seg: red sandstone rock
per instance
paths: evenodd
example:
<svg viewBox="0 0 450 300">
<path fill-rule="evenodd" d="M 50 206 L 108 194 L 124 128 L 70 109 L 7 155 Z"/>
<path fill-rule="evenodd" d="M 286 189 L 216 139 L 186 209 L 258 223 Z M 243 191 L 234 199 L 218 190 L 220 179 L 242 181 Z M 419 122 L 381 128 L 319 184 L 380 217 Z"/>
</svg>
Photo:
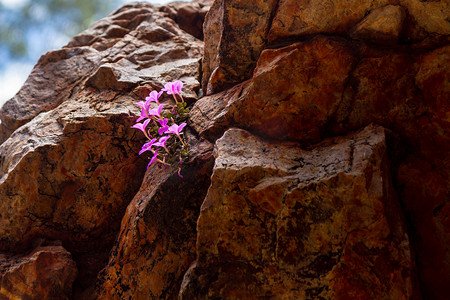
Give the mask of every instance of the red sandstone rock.
<svg viewBox="0 0 450 300">
<path fill-rule="evenodd" d="M 333 61 L 344 62 L 339 56 L 327 55 L 319 64 L 316 60 L 296 59 L 289 49 L 302 49 L 301 55 L 314 57 L 315 53 L 336 53 L 342 55 L 335 43 L 330 47 L 322 47 L 331 44 L 332 39 L 317 38 L 311 42 L 263 52 L 257 67 L 251 80 L 223 92 L 202 98 L 195 104 L 191 114 L 191 124 L 203 136 L 214 140 L 230 126 L 246 128 L 273 139 L 289 139 L 309 142 L 322 139 L 328 135 L 339 135 L 368 125 L 373 122 L 383 125 L 398 134 L 404 142 L 405 151 L 421 158 L 434 170 L 436 178 L 441 178 L 431 190 L 442 191 L 439 195 L 440 202 L 433 204 L 428 201 L 429 185 L 418 177 L 408 178 L 408 172 L 401 172 L 398 189 L 403 203 L 425 203 L 427 210 L 417 209 L 415 204 L 407 211 L 414 223 L 410 226 L 417 229 L 410 238 L 418 245 L 417 255 L 419 272 L 424 271 L 423 290 L 428 297 L 445 299 L 447 294 L 444 287 L 449 286 L 448 276 L 441 275 L 450 272 L 450 268 L 446 262 L 450 253 L 446 246 L 449 235 L 445 214 L 438 218 L 433 218 L 433 209 L 445 206 L 450 179 L 450 136 L 449 131 L 450 101 L 450 71 L 447 67 L 450 63 L 450 46 L 444 46 L 424 54 L 416 55 L 397 50 L 381 51 L 362 45 L 342 43 L 344 49 L 354 48 L 355 54 L 348 52 L 350 71 L 340 73 L 333 68 L 340 65 Z M 442 229 L 437 231 L 427 222 L 431 218 Z M 299 92 L 306 89 L 310 91 L 304 98 Z M 261 74 L 268 74 L 258 81 L 254 79 Z M 408 164 L 413 173 L 421 171 Z M 403 157 L 396 158 L 401 166 Z M 284 96 L 291 91 L 291 99 Z M 432 271 L 440 267 L 439 273 Z M 265 53 L 275 53 L 271 57 Z M 359 61 L 355 53 L 361 55 Z M 308 52 L 303 49 L 315 49 Z M 273 123 L 267 116 L 272 116 Z M 437 258 L 430 261 L 430 257 Z"/>
<path fill-rule="evenodd" d="M 327 140 L 308 151 L 300 149 L 294 144 L 275 144 L 265 142 L 240 129 L 229 129 L 216 144 L 216 160 L 210 189 L 202 206 L 198 223 L 197 260 L 186 275 L 180 295 L 182 299 L 232 298 L 243 299 L 269 298 L 382 299 L 409 299 L 420 298 L 414 273 L 415 268 L 401 210 L 390 179 L 384 131 L 381 127 L 370 126 L 358 133 L 346 137 Z"/>
<path fill-rule="evenodd" d="M 258 61 L 248 92 L 248 98 L 242 101 L 231 113 L 238 126 L 249 129 L 269 138 L 294 140 L 306 142 L 316 142 L 320 140 L 320 131 L 339 105 L 346 81 L 355 59 L 349 46 L 345 41 L 321 37 L 308 42 L 296 44 L 275 50 L 267 50 L 263 51 Z"/>
<path fill-rule="evenodd" d="M 291 38 L 296 36 L 309 35 L 324 33 L 341 35 L 345 33 L 365 17 L 366 13 L 373 9 L 389 4 L 392 1 L 386 0 L 365 1 L 353 0 L 336 0 L 325 2 L 318 0 L 307 1 L 285 0 L 280 0 L 268 37 L 269 43 L 273 43 L 277 41 Z"/>
<path fill-rule="evenodd" d="M 181 182 L 173 170 L 150 169 L 140 190 L 128 208 L 108 264 L 100 275 L 96 294 L 92 285 L 99 269 L 104 266 L 126 206 L 140 185 L 145 162 L 135 157 L 141 142 L 138 133 L 129 128 L 138 109 L 132 103 L 141 100 L 152 89 L 160 89 L 165 81 L 180 79 L 185 82 L 184 97 L 193 102 L 197 96 L 202 43 L 185 32 L 199 36 L 199 24 L 206 9 L 202 2 L 173 4 L 165 8 L 143 4 L 126 5 L 73 39 L 64 49 L 44 54 L 23 88 L 0 112 L 0 199 L 0 249 L 22 251 L 39 238 L 60 239 L 73 256 L 79 270 L 74 298 L 176 298 L 178 291 L 184 299 L 220 297 L 239 298 L 291 296 L 301 298 L 419 298 L 408 240 L 415 249 L 423 298 L 447 299 L 450 274 L 449 172 L 450 64 L 448 1 L 308 1 L 273 0 L 260 2 L 215 1 L 205 24 L 206 43 L 203 70 L 203 87 L 210 95 L 195 103 L 189 123 L 200 135 L 214 141 L 230 127 L 238 126 L 274 140 L 296 140 L 306 145 L 376 123 L 388 128 L 398 136 L 402 155 L 392 156 L 395 191 L 391 188 L 383 130 L 372 126 L 358 134 L 329 140 L 306 151 L 293 144 L 265 142 L 239 130 L 231 130 L 216 144 L 218 157 L 211 187 L 199 219 L 198 254 L 194 250 L 197 217 L 211 169 L 210 144 L 194 147 L 194 159 Z M 397 191 L 409 222 L 409 239 L 395 197 Z M 6 255 L 0 257 L 4 266 L 17 261 Z M 67 284 L 61 297 L 70 294 Z M 326 33 L 329 37 L 313 37 L 318 33 Z"/>
<path fill-rule="evenodd" d="M 239 102 L 245 101 L 247 94 L 247 90 L 249 85 L 249 81 L 247 81 L 222 92 L 201 98 L 196 102 L 190 112 L 189 123 L 191 127 L 197 131 L 200 135 L 212 140 L 218 139 L 228 127 L 230 127 L 233 121 L 230 116 L 231 110 L 235 110 L 234 105 L 239 106 Z"/>
<path fill-rule="evenodd" d="M 98 299 L 121 299 L 125 298 L 140 299 L 175 299 L 178 293 L 184 273 L 195 258 L 196 224 L 200 208 L 210 183 L 210 175 L 213 163 L 212 150 L 212 144 L 206 141 L 196 141 L 191 138 L 191 157 L 182 171 L 183 178 L 179 177 L 176 171 L 170 168 L 164 170 L 154 165 L 148 170 L 141 188 L 129 205 L 122 221 L 120 233 L 112 251 L 108 265 L 99 275 Z"/>
<path fill-rule="evenodd" d="M 63 49 L 46 53 L 38 61 L 21 90 L 10 100 L 5 103 L 0 109 L 0 144 L 8 138 L 14 130 L 26 123 L 40 113 L 48 111 L 56 107 L 68 98 L 76 88 L 96 66 L 102 57 L 95 49 L 87 48 L 71 48 L 69 49 Z"/>
<path fill-rule="evenodd" d="M 201 99 L 194 106 L 191 119 L 193 124 L 203 124 L 196 128 L 202 133 L 207 130 L 214 133 L 227 126 L 236 126 L 254 131 L 263 136 L 275 139 L 283 140 L 287 139 L 305 142 L 318 142 L 321 138 L 321 132 L 332 115 L 340 104 L 347 79 L 355 61 L 350 45 L 345 40 L 320 37 L 308 42 L 295 44 L 278 49 L 262 51 L 252 78 L 247 87 L 238 86 L 226 92 Z"/>
<path fill-rule="evenodd" d="M 80 266 L 78 284 L 84 289 L 94 282 L 97 272 L 105 265 L 126 208 L 142 183 L 146 162 L 137 155 L 144 140 L 137 130 L 131 128 L 140 110 L 134 103 L 142 100 L 153 89 L 161 89 L 167 81 L 180 80 L 184 81 L 183 96 L 191 101 L 197 98 L 196 92 L 200 86 L 198 79 L 202 43 L 179 28 L 175 22 L 150 4 L 141 3 L 124 6 L 76 37 L 64 49 L 46 54 L 35 67 L 31 76 L 19 94 L 5 105 L 0 115 L 5 122 L 0 129 L 2 133 L 0 151 L 0 251 L 22 252 L 29 249 L 34 240 L 41 238 L 61 240 Z"/>
<path fill-rule="evenodd" d="M 269 27 L 271 14 L 275 7 L 277 0 L 251 1 L 235 0 L 229 1 L 219 0 L 215 1 L 206 17 L 204 25 L 205 44 L 202 68 L 203 72 L 202 89 L 207 94 L 211 94 L 225 89 L 250 77 L 258 57 L 265 46 L 267 31 Z"/>
<path fill-rule="evenodd" d="M 389 5 L 372 10 L 353 30 L 350 35 L 352 38 L 361 39 L 371 43 L 394 45 L 398 42 L 400 36 L 403 29 L 404 21 L 406 15 L 404 9 L 400 6 Z"/>
<path fill-rule="evenodd" d="M 72 259 L 70 253 L 60 246 L 43 246 L 37 248 L 27 255 L 21 257 L 17 256 L 9 257 L 5 255 L 0 256 L 0 299 L 22 299 L 39 300 L 43 299 L 54 300 L 72 299 L 72 286 L 77 274 L 76 264 Z"/>
</svg>

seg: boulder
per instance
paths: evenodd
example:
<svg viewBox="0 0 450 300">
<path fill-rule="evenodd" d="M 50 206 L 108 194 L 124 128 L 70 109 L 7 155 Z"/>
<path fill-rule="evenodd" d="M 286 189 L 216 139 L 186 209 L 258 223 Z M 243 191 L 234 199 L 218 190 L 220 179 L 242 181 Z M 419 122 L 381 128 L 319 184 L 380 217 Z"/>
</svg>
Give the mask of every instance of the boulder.
<svg viewBox="0 0 450 300">
<path fill-rule="evenodd" d="M 197 259 L 185 275 L 180 295 L 181 299 L 231 298 L 236 299 L 264 298 L 385 299 L 411 299 L 420 298 L 415 272 L 415 265 L 401 208 L 391 181 L 387 155 L 384 129 L 376 126 L 371 126 L 345 137 L 326 140 L 308 150 L 303 150 L 293 143 L 268 143 L 241 129 L 230 129 L 217 141 L 215 153 L 216 160 L 209 190 L 201 209 L 197 227 Z"/>
</svg>

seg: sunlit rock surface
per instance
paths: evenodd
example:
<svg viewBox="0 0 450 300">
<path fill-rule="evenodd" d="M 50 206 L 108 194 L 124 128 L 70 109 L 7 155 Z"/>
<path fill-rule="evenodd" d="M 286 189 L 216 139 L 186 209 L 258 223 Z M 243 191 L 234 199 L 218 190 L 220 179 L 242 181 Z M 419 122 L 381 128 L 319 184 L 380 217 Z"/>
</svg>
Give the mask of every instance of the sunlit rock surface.
<svg viewBox="0 0 450 300">
<path fill-rule="evenodd" d="M 80 267 L 76 287 L 81 290 L 94 284 L 97 273 L 106 262 L 127 206 L 141 185 L 146 163 L 137 154 L 144 140 L 137 130 L 131 128 L 139 111 L 134 103 L 143 99 L 151 90 L 162 88 L 166 82 L 178 79 L 184 82 L 183 96 L 190 101 L 196 99 L 199 88 L 199 71 L 202 48 L 202 42 L 180 29 L 176 23 L 157 7 L 142 3 L 126 5 L 74 38 L 63 49 L 45 54 L 39 61 L 19 94 L 5 104 L 0 114 L 3 121 L 1 125 L 0 168 L 0 250 L 15 252 L 29 251 L 36 239 L 60 240 Z"/>
</svg>

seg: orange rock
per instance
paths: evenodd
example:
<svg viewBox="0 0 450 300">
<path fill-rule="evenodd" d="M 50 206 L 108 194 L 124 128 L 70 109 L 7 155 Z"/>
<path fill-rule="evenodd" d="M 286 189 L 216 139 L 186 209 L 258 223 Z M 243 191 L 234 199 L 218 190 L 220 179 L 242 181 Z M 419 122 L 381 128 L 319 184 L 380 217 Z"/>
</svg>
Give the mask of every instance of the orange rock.
<svg viewBox="0 0 450 300">
<path fill-rule="evenodd" d="M 140 101 L 153 89 L 161 89 L 167 81 L 178 79 L 184 81 L 183 96 L 189 102 L 197 98 L 196 92 L 200 86 L 198 79 L 202 42 L 180 29 L 176 23 L 156 7 L 147 3 L 136 3 L 124 6 L 72 39 L 62 50 L 49 52 L 40 59 L 21 91 L 0 110 L 0 174 L 0 250 L 19 253 L 28 250 L 36 239 L 61 240 L 80 267 L 78 284 L 83 289 L 94 283 L 98 271 L 105 265 L 126 208 L 140 187 L 145 170 L 146 161 L 137 155 L 145 139 L 132 126 L 140 111 L 134 103 Z M 162 97 L 162 101 L 167 102 L 170 97 Z"/>
<path fill-rule="evenodd" d="M 236 0 L 228 1 L 219 0 L 214 2 L 206 17 L 204 25 L 205 43 L 202 68 L 203 72 L 202 88 L 207 95 L 221 91 L 234 85 L 246 79 L 250 78 L 258 57 L 265 46 L 267 33 L 270 23 L 270 19 L 272 12 L 277 4 L 277 0 L 251 1 Z"/>
<path fill-rule="evenodd" d="M 154 166 L 148 169 L 141 188 L 129 205 L 122 221 L 120 233 L 113 248 L 109 262 L 99 275 L 97 294 L 97 299 L 120 299 L 124 298 L 141 299 L 173 299 L 177 296 L 181 283 L 184 274 L 195 257 L 196 223 L 200 207 L 210 183 L 210 173 L 213 165 L 212 146 L 209 142 L 195 142 L 191 140 L 191 157 L 182 171 L 183 178 L 180 178 L 175 170 L 169 168 L 164 170 Z"/>
<path fill-rule="evenodd" d="M 216 160 L 210 189 L 202 206 L 198 222 L 197 259 L 185 276 L 180 295 L 182 299 L 226 298 L 255 299 L 264 297 L 309 299 L 319 297 L 327 299 L 419 299 L 414 263 L 401 209 L 391 182 L 387 158 L 384 129 L 374 126 L 370 126 L 359 132 L 345 137 L 326 140 L 309 150 L 303 150 L 292 144 L 267 143 L 240 129 L 229 129 L 216 144 Z"/>
<path fill-rule="evenodd" d="M 281 0 L 280 2 L 270 29 L 268 37 L 269 43 L 274 43 L 280 40 L 285 40 L 294 37 L 324 33 L 342 35 L 364 18 L 367 13 L 373 9 L 389 4 L 394 1 L 386 0 L 365 1 L 351 0 L 336 0 L 324 2 L 319 0 L 304 1 L 288 0 Z"/>
<path fill-rule="evenodd" d="M 27 255 L 22 257 L 18 256 L 9 257 L 3 256 L 0 260 L 0 298 L 5 299 L 34 299 L 38 300 L 43 299 L 55 300 L 72 299 L 72 285 L 77 275 L 77 270 L 76 265 L 71 256 L 62 246 L 42 246 L 37 248 Z"/>
<path fill-rule="evenodd" d="M 360 23 L 358 23 L 349 35 L 353 38 L 361 39 L 371 43 L 394 45 L 398 42 L 404 26 L 403 25 L 406 15 L 404 9 L 400 6 L 389 5 L 372 10 Z"/>
<path fill-rule="evenodd" d="M 305 142 L 318 142 L 321 138 L 321 132 L 341 101 L 347 79 L 355 61 L 350 45 L 345 40 L 323 37 L 318 37 L 309 42 L 295 44 L 278 49 L 266 50 L 262 52 L 250 83 L 237 86 L 223 93 L 204 98 L 197 102 L 192 110 L 191 123 L 198 124 L 201 133 L 214 132 L 215 135 L 227 126 L 236 126 L 248 129 L 266 137 L 283 140 L 287 139 Z"/>
</svg>

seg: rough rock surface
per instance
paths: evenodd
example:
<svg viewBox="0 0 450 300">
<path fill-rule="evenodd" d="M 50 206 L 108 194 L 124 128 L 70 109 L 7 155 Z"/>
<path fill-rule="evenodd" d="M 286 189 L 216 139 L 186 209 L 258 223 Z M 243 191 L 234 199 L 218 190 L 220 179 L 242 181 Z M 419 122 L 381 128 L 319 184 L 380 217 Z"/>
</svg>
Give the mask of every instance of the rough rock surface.
<svg viewBox="0 0 450 300">
<path fill-rule="evenodd" d="M 179 177 L 176 171 L 170 168 L 163 170 L 153 165 L 146 174 L 142 186 L 128 207 L 122 222 L 120 233 L 113 248 L 109 262 L 99 275 L 98 291 L 98 299 L 176 299 L 180 288 L 182 279 L 190 264 L 195 258 L 196 224 L 200 208 L 210 184 L 210 176 L 213 165 L 212 144 L 206 141 L 197 141 L 191 136 L 190 147 L 193 154 L 182 171 L 183 178 Z"/>
<path fill-rule="evenodd" d="M 233 1 L 220 0 L 214 2 L 205 20 L 204 26 L 205 42 L 205 50 L 203 58 L 203 76 L 202 83 L 203 91 L 209 94 L 225 89 L 250 77 L 257 58 L 265 46 L 267 31 L 270 25 L 270 18 L 273 10 L 277 4 L 277 0 L 271 0 L 257 1 L 257 5 L 254 1 L 239 0 Z"/>
<path fill-rule="evenodd" d="M 315 0 L 303 2 L 292 0 L 280 0 L 269 34 L 268 38 L 271 43 L 277 40 L 289 38 L 293 36 L 311 35 L 320 33 L 343 34 L 365 17 L 366 13 L 370 12 L 371 10 L 390 3 L 390 0 L 361 1 L 357 0 L 337 0 L 324 2 L 319 0 Z"/>
<path fill-rule="evenodd" d="M 181 29 L 187 32 L 202 41 L 204 36 L 203 31 L 203 24 L 205 17 L 211 6 L 214 1 L 212 0 L 200 0 L 202 1 L 184 2 L 178 2 L 170 3 L 166 6 L 161 7 L 161 11 L 168 13 L 168 16 L 172 19 L 178 24 Z"/>
<path fill-rule="evenodd" d="M 339 105 L 349 74 L 353 66 L 355 59 L 349 46 L 345 41 L 319 37 L 309 42 L 295 44 L 275 50 L 264 50 L 261 54 L 254 72 L 251 84 L 248 90 L 248 96 L 241 101 L 237 102 L 231 113 L 235 124 L 241 127 L 247 128 L 269 138 L 294 140 L 306 142 L 316 142 L 320 140 L 321 130 Z"/>
<path fill-rule="evenodd" d="M 4 254 L 0 254 L 0 299 L 25 299 L 36 300 L 43 299 L 56 300 L 71 299 L 72 293 L 72 284 L 76 278 L 77 272 L 76 264 L 71 258 L 71 254 L 62 247 L 57 245 L 51 246 L 42 246 L 35 249 L 29 254 L 25 256 L 9 256 Z"/>
<path fill-rule="evenodd" d="M 450 32 L 450 6 L 446 0 L 436 1 L 404 0 L 377 0 L 373 1 L 343 0 L 322 1 L 318 0 L 305 1 L 285 0 L 260 2 L 256 8 L 253 2 L 236 0 L 216 1 L 211 8 L 205 20 L 205 40 L 202 87 L 206 94 L 213 94 L 224 90 L 251 77 L 252 71 L 259 57 L 259 53 L 267 47 L 279 47 L 281 43 L 293 43 L 320 34 L 354 37 L 358 39 L 362 38 L 372 43 L 393 44 L 398 40 L 407 43 L 424 43 L 423 47 L 434 47 L 448 43 Z"/>
<path fill-rule="evenodd" d="M 234 87 L 228 91 L 202 98 L 195 105 L 192 111 L 191 125 L 202 134 L 217 133 L 231 125 L 254 131 L 263 136 L 274 139 L 287 139 L 305 142 L 318 142 L 321 137 L 321 132 L 340 104 L 351 71 L 356 60 L 349 43 L 344 40 L 324 37 L 318 37 L 309 42 L 295 44 L 281 48 L 264 50 L 261 54 L 250 82 Z"/>
<path fill-rule="evenodd" d="M 418 296 L 413 289 L 416 285 L 414 272 L 415 268 L 403 218 L 389 174 L 384 130 L 380 127 L 371 126 L 356 134 L 324 141 L 309 151 L 302 150 L 295 144 L 267 143 L 240 129 L 230 129 L 216 142 L 215 163 L 210 189 L 202 206 L 198 223 L 197 261 L 185 276 L 181 293 L 182 299 L 207 299 L 221 297 L 229 299 L 284 298 L 309 299 L 315 298 L 330 299 L 412 299 Z"/>
<path fill-rule="evenodd" d="M 404 21 L 406 15 L 404 9 L 400 6 L 389 5 L 372 10 L 355 28 L 354 28 L 350 35 L 352 38 L 365 40 L 370 43 L 386 44 L 397 45 L 403 27 Z"/>
<path fill-rule="evenodd" d="M 39 61 L 21 91 L 3 107 L 0 113 L 3 122 L 1 126 L 0 165 L 0 250 L 16 252 L 27 251 L 36 239 L 61 240 L 65 248 L 70 251 L 80 268 L 76 286 L 81 290 L 93 284 L 99 270 L 107 261 L 108 255 L 120 226 L 120 221 L 127 206 L 141 185 L 145 169 L 145 161 L 138 158 L 137 154 L 144 139 L 137 130 L 131 128 L 139 111 L 134 103 L 141 100 L 153 89 L 161 89 L 166 82 L 179 79 L 184 82 L 183 96 L 188 100 L 196 99 L 199 86 L 199 66 L 202 43 L 184 31 L 158 7 L 142 3 L 126 5 L 71 40 L 63 49 L 45 54 Z"/>
<path fill-rule="evenodd" d="M 0 142 L 4 141 L 13 131 L 30 120 L 41 112 L 49 111 L 68 99 L 72 99 L 81 88 L 92 87 L 98 90 L 107 89 L 118 92 L 136 89 L 141 85 L 145 91 L 162 87 L 164 83 L 177 78 L 185 83 L 184 97 L 191 99 L 197 98 L 196 92 L 199 88 L 198 76 L 199 62 L 201 58 L 202 43 L 190 35 L 179 29 L 178 25 L 163 12 L 149 4 L 141 3 L 126 5 L 75 37 L 61 50 L 50 52 L 41 57 L 24 86 L 15 97 L 8 101 L 0 110 Z"/>
<path fill-rule="evenodd" d="M 59 265 L 59 258 L 73 266 L 66 250 L 46 247 L 58 239 L 77 264 L 78 278 L 61 275 L 60 280 L 39 281 L 40 263 L 26 278 L 19 273 L 1 273 L 6 278 L 13 275 L 16 287 L 34 286 L 30 297 L 44 298 L 50 284 L 62 300 L 72 294 L 75 299 L 230 298 L 417 299 L 448 299 L 450 282 L 450 151 L 450 45 L 449 1 L 391 0 L 360 1 L 348 0 L 316 1 L 267 0 L 258 2 L 235 0 L 199 1 L 158 6 L 142 3 L 127 4 L 74 38 L 60 50 L 47 53 L 39 61 L 21 91 L 0 109 L 0 253 L 0 267 L 27 263 L 37 253 L 53 253 L 55 260 L 41 268 Z M 179 178 L 175 170 L 151 167 L 144 176 L 146 161 L 136 155 L 144 139 L 139 131 L 130 128 L 140 110 L 133 104 L 173 79 L 184 81 L 183 97 L 193 104 L 187 129 L 191 143 L 191 159 Z M 199 27 L 209 7 L 203 33 Z M 214 173 L 212 151 L 213 143 L 216 150 Z"/>
<path fill-rule="evenodd" d="M 266 39 L 266 48 L 255 60 L 255 68 L 248 80 L 200 99 L 192 109 L 190 123 L 201 135 L 213 140 L 218 138 L 230 127 L 235 126 L 249 130 L 258 135 L 278 140 L 291 139 L 306 145 L 334 135 L 342 135 L 374 122 L 391 130 L 399 136 L 403 154 L 394 158 L 393 175 L 400 200 L 408 216 L 411 239 L 416 251 L 421 288 L 425 297 L 436 299 L 448 299 L 450 249 L 446 246 L 449 239 L 447 204 L 449 199 L 450 165 L 449 103 L 450 95 L 450 53 L 449 42 L 450 24 L 448 18 L 450 8 L 447 1 L 359 1 L 300 2 L 287 0 L 279 2 Z M 237 50 L 241 46 L 236 39 L 234 43 L 221 39 L 218 48 L 233 47 Z M 209 44 L 205 36 L 205 57 L 218 50 Z M 418 180 L 421 173 L 428 174 L 426 181 Z M 379 22 L 388 16 L 393 16 L 388 23 Z M 211 17 L 219 10 L 213 6 L 210 12 Z M 436 201 L 428 201 L 430 192 Z"/>
</svg>

